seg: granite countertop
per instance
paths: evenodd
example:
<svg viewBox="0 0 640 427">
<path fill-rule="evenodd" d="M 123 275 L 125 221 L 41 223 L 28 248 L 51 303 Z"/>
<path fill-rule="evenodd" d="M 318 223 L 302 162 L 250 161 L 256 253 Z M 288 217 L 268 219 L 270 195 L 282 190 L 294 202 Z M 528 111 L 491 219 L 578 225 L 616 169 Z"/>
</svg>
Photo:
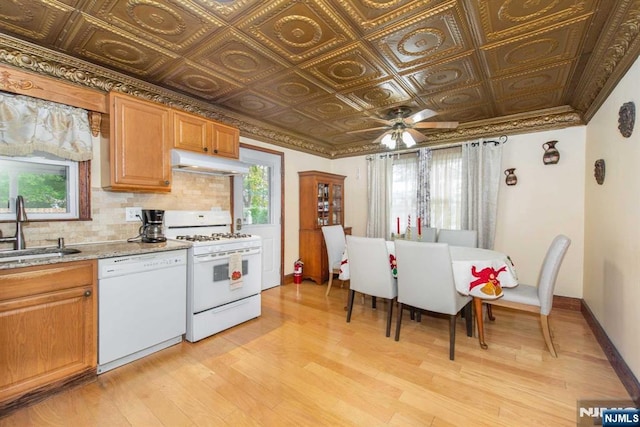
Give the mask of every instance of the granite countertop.
<svg viewBox="0 0 640 427">
<path fill-rule="evenodd" d="M 56 256 L 41 258 L 28 259 L 20 261 L 11 261 L 3 262 L 0 257 L 0 270 L 12 269 L 37 265 L 43 265 L 84 260 L 110 258 L 115 257 L 148 253 L 184 249 L 191 247 L 191 243 L 178 241 L 167 240 L 166 242 L 158 243 L 147 243 L 120 241 L 67 245 L 66 248 L 81 250 L 80 253 L 61 256 Z"/>
</svg>

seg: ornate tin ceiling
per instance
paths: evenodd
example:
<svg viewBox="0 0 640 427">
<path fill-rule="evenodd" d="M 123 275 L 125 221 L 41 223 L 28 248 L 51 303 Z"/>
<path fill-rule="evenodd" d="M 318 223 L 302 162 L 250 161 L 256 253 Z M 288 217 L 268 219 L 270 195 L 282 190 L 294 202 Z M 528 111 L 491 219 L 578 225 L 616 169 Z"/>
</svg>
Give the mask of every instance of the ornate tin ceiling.
<svg viewBox="0 0 640 427">
<path fill-rule="evenodd" d="M 354 133 L 347 132 L 381 126 L 379 120 L 393 107 L 408 106 L 414 112 L 428 108 L 440 113 L 428 121 L 460 121 L 459 129 L 420 130 L 427 136 L 423 145 L 583 124 L 587 122 L 640 52 L 638 40 L 640 0 L 240 0 L 229 2 L 200 0 L 3 0 L 0 10 L 0 61 L 96 88 L 127 91 L 213 117 L 239 127 L 243 135 L 327 157 L 341 157 L 383 151 L 379 144 L 371 144 L 384 130 Z"/>
</svg>

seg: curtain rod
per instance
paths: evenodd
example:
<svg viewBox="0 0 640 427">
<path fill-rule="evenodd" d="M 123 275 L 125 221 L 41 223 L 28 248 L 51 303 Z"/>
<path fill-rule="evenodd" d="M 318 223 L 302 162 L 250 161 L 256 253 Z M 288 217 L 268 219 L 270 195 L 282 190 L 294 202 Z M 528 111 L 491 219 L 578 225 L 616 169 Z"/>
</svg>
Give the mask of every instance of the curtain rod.
<svg viewBox="0 0 640 427">
<path fill-rule="evenodd" d="M 373 159 L 373 156 L 387 156 L 391 157 L 397 155 L 402 155 L 407 154 L 418 153 L 421 148 L 409 148 L 411 149 L 396 150 L 392 152 L 373 154 L 375 155 L 368 155 L 366 159 Z M 506 143 L 508 139 L 507 135 L 502 135 L 496 140 L 485 140 L 481 138 L 476 142 L 471 142 L 471 146 L 477 146 L 481 143 L 484 145 L 492 143 L 496 146 Z M 444 144 L 425 147 L 431 150 L 438 150 L 461 146 L 470 142 L 454 142 Z"/>
</svg>

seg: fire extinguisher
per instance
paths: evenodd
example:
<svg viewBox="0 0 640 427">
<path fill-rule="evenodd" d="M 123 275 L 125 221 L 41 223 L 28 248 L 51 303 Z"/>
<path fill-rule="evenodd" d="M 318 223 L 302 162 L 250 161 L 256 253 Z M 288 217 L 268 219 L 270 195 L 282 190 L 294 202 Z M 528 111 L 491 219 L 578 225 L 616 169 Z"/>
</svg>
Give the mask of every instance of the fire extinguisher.
<svg viewBox="0 0 640 427">
<path fill-rule="evenodd" d="M 302 282 L 303 267 L 303 263 L 300 258 L 294 262 L 294 271 L 293 275 L 294 283 L 297 284 L 301 284 Z"/>
</svg>

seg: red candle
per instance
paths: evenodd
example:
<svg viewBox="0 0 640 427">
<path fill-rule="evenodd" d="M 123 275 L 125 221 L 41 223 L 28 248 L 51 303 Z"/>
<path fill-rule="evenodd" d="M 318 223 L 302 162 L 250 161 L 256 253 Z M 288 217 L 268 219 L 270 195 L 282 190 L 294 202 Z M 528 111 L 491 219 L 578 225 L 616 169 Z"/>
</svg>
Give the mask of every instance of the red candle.
<svg viewBox="0 0 640 427">
<path fill-rule="evenodd" d="M 400 234 L 400 219 L 401 218 L 397 217 L 397 234 Z"/>
<path fill-rule="evenodd" d="M 421 219 L 419 216 L 417 219 L 418 235 L 421 235 Z"/>
</svg>

